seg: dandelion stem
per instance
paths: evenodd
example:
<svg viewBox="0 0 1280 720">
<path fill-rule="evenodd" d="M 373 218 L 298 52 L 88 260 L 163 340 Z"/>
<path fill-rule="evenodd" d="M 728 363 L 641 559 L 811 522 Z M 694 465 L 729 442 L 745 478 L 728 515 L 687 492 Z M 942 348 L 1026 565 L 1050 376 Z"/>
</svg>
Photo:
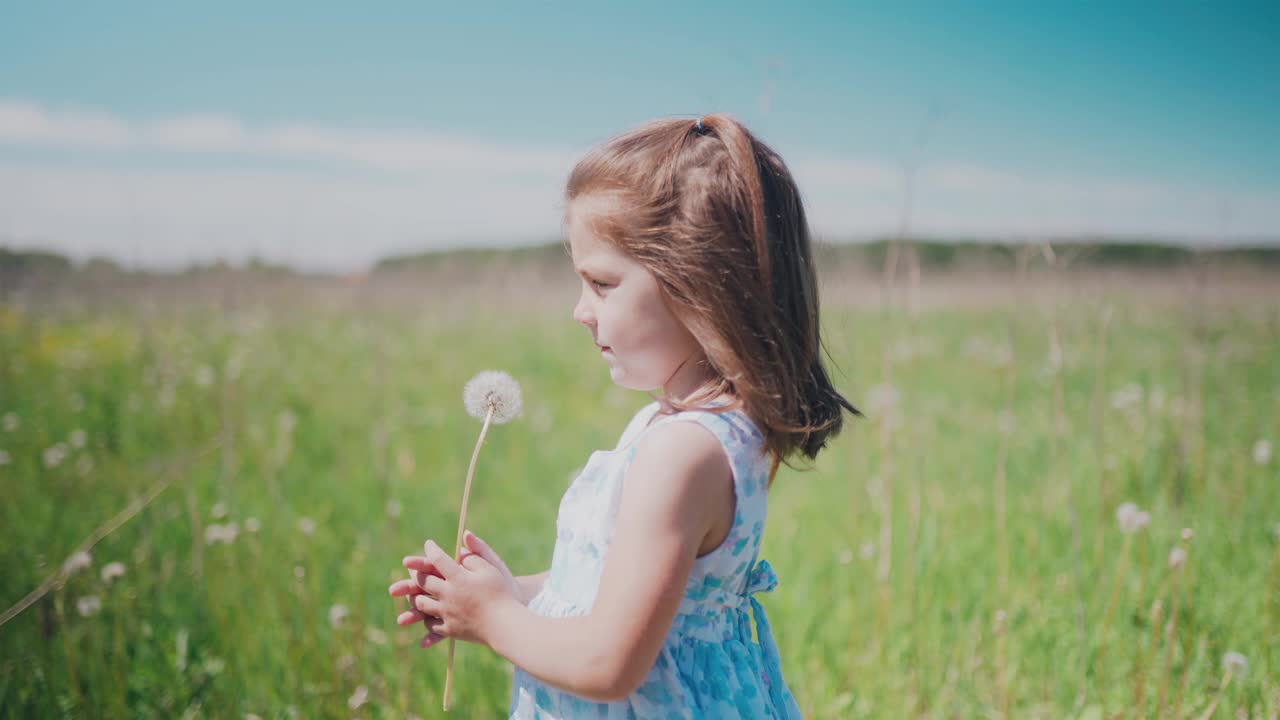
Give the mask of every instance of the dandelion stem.
<svg viewBox="0 0 1280 720">
<path fill-rule="evenodd" d="M 459 519 L 454 556 L 456 557 L 461 554 L 470 491 L 479 453 L 494 415 L 494 407 L 490 406 L 487 413 L 477 442 L 474 449 L 465 483 Z M 450 636 L 448 644 L 448 657 L 445 684 L 443 694 L 443 711 L 449 711 L 451 704 L 451 695 L 455 646 L 455 639 Z"/>
</svg>

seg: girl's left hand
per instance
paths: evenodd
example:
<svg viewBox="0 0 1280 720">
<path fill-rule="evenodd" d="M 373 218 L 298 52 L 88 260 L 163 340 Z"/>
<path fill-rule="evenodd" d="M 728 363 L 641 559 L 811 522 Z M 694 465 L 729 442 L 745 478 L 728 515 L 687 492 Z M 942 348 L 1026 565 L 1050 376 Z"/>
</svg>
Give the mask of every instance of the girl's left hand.
<svg viewBox="0 0 1280 720">
<path fill-rule="evenodd" d="M 488 645 L 488 630 L 492 614 L 511 603 L 519 604 L 510 582 L 505 564 L 490 547 L 468 530 L 464 536 L 464 549 L 460 561 L 455 561 L 431 539 L 424 544 L 424 556 L 406 556 L 403 561 L 404 568 L 420 571 L 423 593 L 410 595 L 415 610 L 439 620 L 430 627 L 434 635 Z M 396 584 L 390 590 L 396 595 Z"/>
</svg>

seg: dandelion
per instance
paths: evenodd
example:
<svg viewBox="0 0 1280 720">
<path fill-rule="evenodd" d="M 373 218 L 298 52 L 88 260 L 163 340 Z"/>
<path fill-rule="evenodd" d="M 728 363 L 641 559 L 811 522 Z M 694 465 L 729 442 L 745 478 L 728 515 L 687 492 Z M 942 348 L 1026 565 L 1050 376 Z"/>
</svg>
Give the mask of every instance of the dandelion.
<svg viewBox="0 0 1280 720">
<path fill-rule="evenodd" d="M 1181 539 L 1188 542 L 1193 539 L 1194 533 L 1191 528 L 1184 528 L 1180 534 Z"/>
<path fill-rule="evenodd" d="M 93 459 L 88 455 L 81 455 L 78 459 L 75 466 L 77 474 L 81 477 L 87 477 L 93 468 Z"/>
<path fill-rule="evenodd" d="M 1225 671 L 1234 675 L 1244 676 L 1248 669 L 1248 662 L 1246 657 L 1242 654 L 1236 651 L 1228 651 L 1223 655 L 1222 664 Z"/>
<path fill-rule="evenodd" d="M 296 579 L 300 581 L 304 579 L 306 574 L 304 567 L 299 565 L 294 567 L 294 575 Z"/>
<path fill-rule="evenodd" d="M 0 466 L 5 466 L 10 464 L 11 458 L 8 452 L 4 450 L 0 450 Z"/>
<path fill-rule="evenodd" d="M 332 627 L 339 627 L 349 614 L 349 609 L 344 604 L 333 604 L 330 608 L 328 612 L 329 621 Z"/>
<path fill-rule="evenodd" d="M 312 518 L 304 516 L 298 520 L 297 525 L 300 532 L 309 537 L 313 535 L 316 529 L 316 523 Z"/>
<path fill-rule="evenodd" d="M 235 522 L 231 522 L 224 525 L 212 524 L 206 527 L 205 532 L 205 538 L 206 544 L 212 544 L 219 543 L 230 544 L 234 542 L 238 535 L 238 527 Z"/>
<path fill-rule="evenodd" d="M 85 551 L 77 551 L 67 558 L 63 565 L 63 571 L 66 575 L 70 575 L 90 567 L 92 562 L 90 554 Z"/>
<path fill-rule="evenodd" d="M 1150 517 L 1146 511 L 1141 511 L 1133 502 L 1126 502 L 1118 507 L 1116 513 L 1116 517 L 1121 530 L 1124 534 L 1131 534 L 1136 532 L 1146 526 L 1149 522 Z"/>
<path fill-rule="evenodd" d="M 226 662 L 221 658 L 210 655 L 203 660 L 202 664 L 202 668 L 205 673 L 210 676 L 215 676 L 221 673 L 225 668 Z"/>
<path fill-rule="evenodd" d="M 399 518 L 402 512 L 402 507 L 400 502 L 395 499 L 389 499 L 386 504 L 385 509 L 386 515 L 391 518 Z"/>
<path fill-rule="evenodd" d="M 365 636 L 368 642 L 379 645 L 386 645 L 388 642 L 388 636 L 384 631 L 378 628 L 369 626 L 365 628 Z"/>
<path fill-rule="evenodd" d="M 20 420 L 18 415 L 13 412 L 8 412 L 3 416 L 3 420 L 2 422 L 4 431 L 12 433 L 18 429 L 20 425 Z"/>
<path fill-rule="evenodd" d="M 472 417 L 482 420 L 483 424 L 472 456 L 464 488 L 455 545 L 455 555 L 461 554 L 470 489 L 479 453 L 491 423 L 503 424 L 519 416 L 522 406 L 522 396 L 519 384 L 508 374 L 501 371 L 487 370 L 479 373 L 466 383 L 463 390 L 463 399 L 466 410 Z M 448 655 L 445 684 L 443 695 L 443 708 L 446 712 L 450 709 L 455 641 L 450 636 L 448 646 Z"/>
<path fill-rule="evenodd" d="M 87 441 L 87 435 L 85 431 L 81 429 L 77 429 L 72 431 L 69 437 L 69 441 L 71 446 L 78 449 L 83 448 Z"/>
<path fill-rule="evenodd" d="M 845 548 L 839 553 L 838 560 L 841 565 L 846 565 L 851 564 L 854 554 L 851 548 Z"/>
<path fill-rule="evenodd" d="M 1112 393 L 1111 398 L 1111 403 L 1113 408 L 1119 410 L 1125 410 L 1134 407 L 1142 398 L 1142 387 L 1135 383 L 1130 383 Z"/>
<path fill-rule="evenodd" d="M 52 469 L 61 464 L 66 457 L 67 453 L 67 447 L 62 443 L 58 443 L 53 446 L 45 450 L 42 457 L 44 465 L 48 469 Z"/>
<path fill-rule="evenodd" d="M 886 413 L 896 407 L 899 401 L 899 392 L 892 386 L 883 384 L 874 386 L 868 390 L 867 399 L 867 404 L 871 412 L 876 413 Z"/>
<path fill-rule="evenodd" d="M 126 571 L 126 567 L 122 562 L 114 561 L 103 566 L 100 573 L 102 581 L 106 584 L 110 584 L 115 578 L 123 576 Z"/>
<path fill-rule="evenodd" d="M 358 709 L 366 703 L 368 699 L 368 688 L 364 685 L 360 685 L 353 693 L 350 697 L 347 702 L 349 709 L 354 710 Z"/>
<path fill-rule="evenodd" d="M 1170 552 L 1168 558 L 1168 564 L 1171 569 L 1176 569 L 1180 567 L 1185 563 L 1187 555 L 1186 551 L 1180 547 L 1175 547 Z"/>
<path fill-rule="evenodd" d="M 88 617 L 100 612 L 102 607 L 100 599 L 96 596 L 86 596 L 77 599 L 76 604 L 78 613 L 83 617 Z"/>
<path fill-rule="evenodd" d="M 249 517 L 244 522 L 244 527 L 247 532 L 252 533 L 257 533 L 260 528 L 260 521 L 255 517 Z"/>
<path fill-rule="evenodd" d="M 1272 454 L 1272 448 L 1270 442 L 1264 439 L 1260 439 L 1254 445 L 1252 453 L 1254 461 L 1257 465 L 1265 465 L 1270 461 Z"/>
<path fill-rule="evenodd" d="M 207 365 L 201 365 L 196 371 L 194 377 L 196 384 L 202 388 L 207 388 L 212 385 L 215 379 L 214 369 Z"/>
<path fill-rule="evenodd" d="M 224 502 L 218 502 L 213 505 L 211 512 L 212 517 L 216 519 L 222 519 L 227 515 L 228 511 Z"/>
</svg>

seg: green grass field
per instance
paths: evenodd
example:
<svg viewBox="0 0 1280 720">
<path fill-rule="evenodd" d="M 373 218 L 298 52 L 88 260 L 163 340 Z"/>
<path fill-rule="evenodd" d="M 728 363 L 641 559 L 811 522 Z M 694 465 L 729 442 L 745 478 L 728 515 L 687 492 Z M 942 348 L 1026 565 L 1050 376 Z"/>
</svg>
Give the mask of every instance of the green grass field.
<svg viewBox="0 0 1280 720">
<path fill-rule="evenodd" d="M 91 549 L 91 564 L 0 628 L 0 714 L 6 717 L 439 717 L 446 647 L 418 650 L 421 629 L 400 630 L 387 585 L 403 575 L 399 560 L 429 537 L 451 545 L 468 461 L 479 427 L 461 405 L 462 385 L 480 369 L 505 369 L 523 385 L 524 417 L 491 431 L 472 490 L 469 523 L 522 575 L 549 567 L 559 495 L 593 449 L 609 448 L 646 395 L 613 387 L 586 331 L 569 320 L 570 294 L 523 304 L 511 293 L 466 302 L 428 293 L 413 303 L 170 303 L 117 307 L 78 303 L 0 305 L 0 518 L 0 607 L 9 608 L 53 573 L 94 530 L 166 478 L 173 484 Z M 1151 301 L 1138 292 L 1068 293 L 1048 302 L 1031 286 L 1034 302 L 928 303 L 917 314 L 830 300 L 822 317 L 837 384 L 870 417 L 849 424 L 809 472 L 783 468 L 774 486 L 763 552 L 780 574 L 780 588 L 762 598 L 779 643 L 786 677 L 807 718 L 1199 717 L 1216 701 L 1216 718 L 1276 718 L 1280 703 L 1280 457 L 1268 457 L 1280 442 L 1280 293 L 1251 303 L 1178 296 Z M 453 716 L 505 717 L 510 666 L 484 647 L 458 645 Z M 1149 512 L 1150 524 L 1126 536 L 1115 515 L 1125 501 Z M 1227 652 L 1240 652 L 1249 666 L 1223 687 Z M 118 561 L 124 574 L 105 583 L 103 569 Z M 1171 568 L 1174 547 L 1187 555 Z"/>
</svg>

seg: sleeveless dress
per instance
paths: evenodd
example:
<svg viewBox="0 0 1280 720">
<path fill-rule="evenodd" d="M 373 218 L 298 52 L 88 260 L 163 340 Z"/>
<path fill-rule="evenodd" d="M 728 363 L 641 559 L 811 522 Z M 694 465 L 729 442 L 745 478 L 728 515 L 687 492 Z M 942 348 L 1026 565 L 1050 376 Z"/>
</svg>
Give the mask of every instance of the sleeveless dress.
<svg viewBox="0 0 1280 720">
<path fill-rule="evenodd" d="M 654 427 L 673 421 L 694 421 L 713 431 L 729 457 L 737 500 L 733 526 L 721 546 L 694 561 L 681 603 L 656 661 L 640 686 L 624 699 L 606 703 L 592 701 L 543 683 L 515 665 L 508 718 L 692 719 L 697 718 L 801 718 L 800 709 L 782 678 L 778 651 L 764 611 L 754 593 L 772 591 L 779 582 L 768 562 L 758 558 L 766 514 L 769 456 L 763 452 L 763 434 L 741 410 L 718 414 L 703 410 L 679 412 L 648 423 L 660 409 L 656 401 L 636 413 L 613 451 L 596 451 L 562 497 L 557 518 L 557 535 L 549 577 L 527 606 L 537 614 L 553 618 L 585 614 L 593 606 L 618 512 L 623 478 L 642 436 Z"/>
</svg>

